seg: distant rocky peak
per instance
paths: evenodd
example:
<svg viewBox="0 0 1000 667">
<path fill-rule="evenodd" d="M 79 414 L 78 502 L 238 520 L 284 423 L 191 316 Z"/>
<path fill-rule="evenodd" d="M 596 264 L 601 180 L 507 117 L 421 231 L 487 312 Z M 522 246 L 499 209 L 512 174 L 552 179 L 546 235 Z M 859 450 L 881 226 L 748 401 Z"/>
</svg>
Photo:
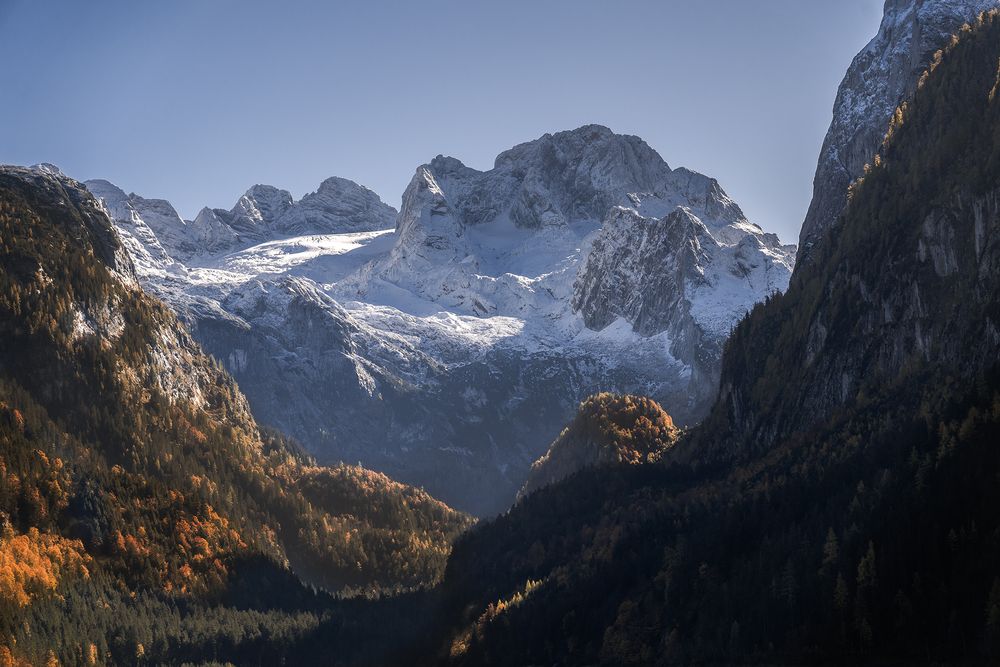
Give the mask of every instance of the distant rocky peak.
<svg viewBox="0 0 1000 667">
<path fill-rule="evenodd" d="M 224 224 L 223 220 L 219 213 L 228 213 L 221 209 L 214 209 L 207 207 L 203 207 L 196 216 L 193 222 L 195 224 L 213 224 L 217 222 Z"/>
<path fill-rule="evenodd" d="M 741 209 L 722 188 L 719 182 L 715 179 L 685 168 L 677 168 L 665 179 L 670 188 L 687 199 L 687 206 L 702 210 L 703 216 L 711 221 L 724 221 L 730 224 L 739 221 L 745 221 L 746 217 Z"/>
<path fill-rule="evenodd" d="M 535 140 L 520 144 L 500 154 L 495 161 L 495 168 L 524 169 L 541 165 L 553 166 L 557 164 L 615 176 L 618 183 L 606 183 L 606 185 L 617 185 L 629 180 L 641 189 L 649 189 L 671 170 L 661 156 L 640 138 L 635 136 L 617 134 L 608 128 L 600 125 L 587 125 L 579 128 L 545 135 Z"/>
<path fill-rule="evenodd" d="M 129 196 L 123 190 L 106 180 L 99 179 L 86 181 L 85 186 L 102 205 L 112 220 L 124 222 L 133 221 L 133 216 L 137 215 L 129 200 Z"/>
<path fill-rule="evenodd" d="M 462 226 L 472 226 L 507 220 L 519 228 L 528 230 L 562 226 L 582 221 L 601 222 L 613 206 L 633 207 L 644 216 L 661 218 L 678 206 L 688 206 L 725 243 L 738 244 L 746 233 L 761 233 L 760 228 L 748 222 L 742 210 L 725 192 L 717 180 L 684 168 L 671 169 L 658 153 L 638 137 L 617 134 L 601 125 L 588 125 L 577 129 L 545 135 L 535 140 L 521 144 L 498 155 L 493 170 L 481 172 L 452 157 L 438 156 L 423 168 L 430 172 Z"/>
<path fill-rule="evenodd" d="M 30 169 L 42 173 L 53 176 L 60 177 L 64 176 L 63 172 L 54 164 L 43 162 L 31 166 Z"/>
<path fill-rule="evenodd" d="M 102 179 L 93 179 L 85 182 L 84 184 L 89 191 L 97 197 L 107 200 L 124 200 L 129 197 L 123 190 L 109 181 Z"/>
<path fill-rule="evenodd" d="M 372 231 L 392 228 L 395 223 L 397 212 L 394 208 L 384 203 L 375 192 L 353 181 L 337 177 L 331 177 L 322 182 L 316 192 L 308 194 L 294 204 L 281 221 L 282 231 L 294 233 L 338 233 Z"/>
<path fill-rule="evenodd" d="M 154 216 L 151 223 L 154 227 L 164 225 L 168 226 L 172 229 L 179 229 L 184 227 L 188 224 L 179 214 L 169 201 L 156 198 L 151 199 L 142 197 L 134 193 L 130 193 L 128 199 L 133 206 L 150 224 L 150 216 Z"/>
<path fill-rule="evenodd" d="M 102 202 L 114 220 L 125 221 L 139 217 L 152 227 L 159 227 L 163 232 L 169 228 L 173 233 L 182 228 L 187 224 L 167 199 L 145 198 L 133 193 L 126 194 L 122 189 L 104 179 L 87 180 L 84 184 L 89 192 Z M 55 175 L 61 176 L 57 169 Z"/>
<path fill-rule="evenodd" d="M 122 234 L 142 274 L 147 275 L 165 270 L 180 271 L 187 265 L 262 242 L 305 235 L 350 233 L 388 229 L 395 223 L 396 210 L 382 202 L 374 192 L 343 178 L 328 178 L 313 192 L 297 203 L 288 191 L 260 183 L 248 189 L 231 210 L 202 208 L 193 221 L 185 221 L 167 200 L 148 199 L 135 194 L 127 194 L 120 188 L 105 180 L 87 181 L 86 186 L 99 200 Z"/>
<path fill-rule="evenodd" d="M 444 299 L 451 305 L 465 305 L 476 300 L 471 294 L 481 287 L 493 294 L 499 289 L 508 298 L 505 275 L 545 276 L 564 256 L 544 254 L 552 243 L 572 243 L 574 248 L 593 248 L 582 274 L 585 294 L 577 292 L 573 309 L 607 314 L 586 319 L 589 326 L 599 328 L 624 315 L 642 334 L 659 333 L 679 323 L 664 314 L 683 311 L 686 292 L 680 282 L 690 277 L 663 265 L 668 258 L 676 266 L 686 266 L 681 254 L 691 245 L 733 249 L 695 263 L 700 271 L 739 275 L 743 285 L 730 286 L 725 275 L 710 278 L 711 285 L 724 285 L 725 295 L 702 320 L 713 333 L 725 329 L 753 303 L 786 286 L 794 249 L 753 225 L 715 179 L 687 169 L 673 169 L 641 138 L 617 134 L 598 124 L 573 130 L 546 135 L 501 153 L 490 171 L 472 169 L 457 159 L 440 155 L 418 168 L 404 195 L 393 251 L 357 276 L 358 293 L 366 293 L 368 281 L 380 279 L 431 300 Z M 539 242 L 539 254 L 554 261 L 530 261 L 535 234 Z M 621 267 L 634 264 L 632 278 L 621 276 Z M 672 305 L 662 300 L 667 292 L 674 294 Z M 603 226 L 592 246 L 593 232 Z"/>
<path fill-rule="evenodd" d="M 452 176 L 467 176 L 481 173 L 467 166 L 460 160 L 451 156 L 437 155 L 429 164 L 425 166 L 430 172 L 446 178 Z"/>
<path fill-rule="evenodd" d="M 555 212 L 571 219 L 589 218 L 600 220 L 611 206 L 628 193 L 653 191 L 669 176 L 671 169 L 655 150 L 638 137 L 617 134 L 600 125 L 589 125 L 573 130 L 545 135 L 539 139 L 515 147 L 501 154 L 496 161 L 497 169 L 510 171 L 513 175 L 524 179 L 520 205 L 535 212 L 527 226 L 543 217 L 532 199 L 548 193 Z"/>
<path fill-rule="evenodd" d="M 321 182 L 316 192 L 334 195 L 355 195 L 357 194 L 378 196 L 372 191 L 366 187 L 348 179 L 337 177 L 330 177 Z"/>
<path fill-rule="evenodd" d="M 238 201 L 231 212 L 236 216 L 244 216 L 247 220 L 265 224 L 270 224 L 282 216 L 293 204 L 293 198 L 288 191 L 279 189 L 273 186 L 257 184 L 250 188 Z"/>
<path fill-rule="evenodd" d="M 455 218 L 447 197 L 435 178 L 430 164 L 418 168 L 403 196 L 403 201 L 396 228 L 404 245 L 417 239 L 413 234 L 419 234 L 420 242 L 424 244 L 429 243 L 436 247 L 443 247 L 446 243 L 446 237 L 457 237 L 462 235 L 461 227 Z"/>
<path fill-rule="evenodd" d="M 651 192 L 662 186 L 671 173 L 671 169 L 656 152 L 638 137 L 616 134 L 604 126 L 588 125 L 577 129 L 546 135 L 503 152 L 496 158 L 494 168 L 484 172 L 468 167 L 456 158 L 439 155 L 422 168 L 429 172 L 462 226 L 475 226 L 507 219 L 519 228 L 528 230 L 562 226 L 579 221 L 600 222 L 612 206 L 627 204 L 627 194 L 637 192 Z"/>
<path fill-rule="evenodd" d="M 722 243 L 733 245 L 739 243 L 748 234 L 763 234 L 760 227 L 748 221 L 740 207 L 729 197 L 716 179 L 684 168 L 674 170 L 651 191 L 628 193 L 628 205 L 646 217 L 661 218 L 680 206 L 688 209 L 711 229 L 716 238 Z"/>
<path fill-rule="evenodd" d="M 147 199 L 132 193 L 127 194 L 121 189 L 107 180 L 89 180 L 84 184 L 89 192 L 96 198 L 115 226 L 133 260 L 140 275 L 146 275 L 150 272 L 162 270 L 175 264 L 176 260 L 186 260 L 199 252 L 200 247 L 194 238 L 188 222 L 184 221 L 170 203 L 161 199 Z"/>
</svg>

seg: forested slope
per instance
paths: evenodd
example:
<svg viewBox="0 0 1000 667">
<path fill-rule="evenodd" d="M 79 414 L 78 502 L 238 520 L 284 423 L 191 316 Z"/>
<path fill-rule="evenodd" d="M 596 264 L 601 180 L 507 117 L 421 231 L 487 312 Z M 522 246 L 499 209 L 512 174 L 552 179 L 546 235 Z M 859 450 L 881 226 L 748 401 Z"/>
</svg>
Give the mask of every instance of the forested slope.
<svg viewBox="0 0 1000 667">
<path fill-rule="evenodd" d="M 592 468 L 528 496 L 507 514 L 458 540 L 443 583 L 444 609 L 437 653 L 427 660 L 451 664 L 631 664 L 986 661 L 1000 659 L 1000 343 L 997 328 L 1000 294 L 1000 20 L 994 12 L 965 30 L 937 60 L 911 103 L 897 113 L 880 156 L 852 191 L 850 207 L 816 250 L 816 260 L 795 274 L 787 294 L 756 308 L 736 330 L 725 353 L 722 396 L 706 423 L 683 438 L 661 465 Z"/>
<path fill-rule="evenodd" d="M 331 591 L 395 591 L 432 584 L 440 575 L 452 540 L 470 521 L 422 492 L 356 467 L 317 468 L 286 438 L 259 430 L 234 382 L 193 342 L 166 307 L 142 292 L 107 218 L 79 183 L 40 170 L 0 169 L 0 627 L 0 644 L 13 657 L 39 663 L 50 657 L 71 662 L 89 658 L 122 662 L 141 653 L 161 659 L 186 645 L 211 646 L 233 631 L 232 646 L 251 637 L 295 634 L 319 621 L 283 610 L 289 600 L 296 609 L 318 610 L 321 598 L 295 578 Z M 236 611 L 249 603 L 269 610 L 258 617 Z"/>
</svg>

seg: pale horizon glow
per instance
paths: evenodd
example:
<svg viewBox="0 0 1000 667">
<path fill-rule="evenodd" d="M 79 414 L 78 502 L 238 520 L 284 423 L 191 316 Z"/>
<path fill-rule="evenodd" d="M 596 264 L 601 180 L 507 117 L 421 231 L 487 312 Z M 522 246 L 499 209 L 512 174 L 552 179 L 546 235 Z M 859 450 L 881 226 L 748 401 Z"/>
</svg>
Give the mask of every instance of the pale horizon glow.
<svg viewBox="0 0 1000 667">
<path fill-rule="evenodd" d="M 171 3 L 4 0 L 0 6 L 0 87 L 7 95 L 0 109 L 0 163 L 52 162 L 77 179 L 103 178 L 145 197 L 167 199 L 189 220 L 204 206 L 228 208 L 255 182 L 288 189 L 298 199 L 330 175 L 361 182 L 398 209 L 401 195 L 417 166 L 445 153 L 476 169 L 489 169 L 497 153 L 545 134 L 595 123 L 644 138 L 673 167 L 684 166 L 717 178 L 751 220 L 793 244 L 811 197 L 813 173 L 838 86 L 852 58 L 877 31 L 883 0 L 781 0 L 692 2 L 643 0 L 474 3 L 444 0 L 343 3 L 247 0 L 178 0 Z"/>
</svg>

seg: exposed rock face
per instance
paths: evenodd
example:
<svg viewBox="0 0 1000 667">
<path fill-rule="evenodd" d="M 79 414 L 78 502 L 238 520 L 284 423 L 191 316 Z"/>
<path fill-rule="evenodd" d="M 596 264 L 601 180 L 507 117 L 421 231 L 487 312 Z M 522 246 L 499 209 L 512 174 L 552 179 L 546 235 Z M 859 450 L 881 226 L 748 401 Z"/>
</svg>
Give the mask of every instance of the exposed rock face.
<svg viewBox="0 0 1000 667">
<path fill-rule="evenodd" d="M 103 203 L 104 208 L 123 233 L 125 243 L 136 262 L 147 269 L 172 266 L 177 261 L 188 261 L 196 255 L 217 253 L 235 246 L 239 241 L 239 236 L 234 230 L 217 219 L 208 219 L 201 216 L 194 222 L 184 221 L 168 201 L 157 199 L 146 199 L 135 194 L 128 194 L 106 180 L 93 180 L 86 183 L 88 190 Z"/>
<path fill-rule="evenodd" d="M 884 395 L 887 387 L 945 383 L 956 377 L 968 382 L 1000 361 L 1000 169 L 995 150 L 1000 111 L 996 96 L 999 19 L 993 15 L 948 51 L 913 98 L 901 122 L 896 123 L 873 168 L 856 187 L 836 234 L 828 235 L 815 245 L 811 259 L 798 267 L 787 291 L 752 313 L 731 335 L 724 361 L 719 401 L 706 423 L 711 436 L 688 454 L 703 459 L 714 448 L 723 457 L 752 455 L 792 435 L 804 433 L 842 410 Z"/>
<path fill-rule="evenodd" d="M 897 273 L 891 280 L 880 274 L 877 279 L 861 267 L 844 266 L 833 274 L 828 288 L 832 294 L 851 295 L 856 326 L 851 340 L 830 345 L 830 330 L 844 330 L 844 313 L 837 303 L 818 308 L 810 320 L 804 358 L 812 386 L 797 399 L 801 417 L 792 423 L 801 426 L 853 400 L 872 378 L 897 378 L 908 365 L 923 363 L 967 372 L 988 368 L 1000 357 L 1000 322 L 995 312 L 996 297 L 991 286 L 1000 284 L 1000 189 L 981 196 L 957 195 L 944 205 L 928 209 L 922 220 L 910 220 L 915 232 L 906 233 L 905 251 L 881 260 Z M 960 285 L 977 285 L 967 293 L 961 291 Z M 733 386 L 727 383 L 723 395 L 733 394 Z M 964 294 L 963 303 L 955 303 L 956 294 Z"/>
<path fill-rule="evenodd" d="M 691 393 L 703 401 L 712 401 L 717 384 L 722 345 L 749 304 L 753 304 L 787 287 L 793 248 L 780 245 L 776 238 L 756 230 L 745 231 L 746 221 L 716 229 L 714 234 L 689 208 L 681 207 L 661 219 L 643 217 L 631 209 L 617 208 L 611 212 L 581 270 L 574 290 L 573 307 L 580 311 L 588 327 L 602 329 L 621 317 L 631 323 L 636 331 L 645 336 L 667 331 L 673 357 L 687 361 L 692 371 Z M 741 237 L 736 245 L 727 245 L 724 240 Z"/>
<path fill-rule="evenodd" d="M 106 180 L 90 180 L 85 185 L 103 204 L 107 212 L 127 237 L 126 243 L 138 262 L 150 269 L 162 270 L 176 264 L 204 263 L 204 259 L 261 242 L 310 234 L 329 234 L 383 230 L 394 226 L 396 210 L 383 203 L 373 191 L 345 179 L 329 178 L 317 190 L 296 202 L 288 192 L 268 185 L 255 185 L 246 192 L 231 210 L 203 208 L 193 221 L 184 221 L 168 201 L 157 199 L 146 199 L 135 194 L 128 194 Z"/>
<path fill-rule="evenodd" d="M 834 108 L 834 116 L 820 155 L 814 186 L 814 195 L 800 234 L 799 258 L 809 255 L 812 247 L 835 222 L 846 204 L 848 186 L 859 177 L 878 150 L 895 109 L 912 95 L 922 74 L 931 61 L 935 52 L 946 45 L 963 24 L 974 21 L 981 12 L 999 6 L 997 0 L 887 0 L 881 25 L 877 35 L 854 59 L 839 89 Z"/>
<path fill-rule="evenodd" d="M 715 180 L 687 170 L 671 168 L 640 138 L 617 135 L 601 126 L 588 126 L 520 145 L 498 156 L 495 167 L 484 173 L 442 156 L 419 168 L 406 191 L 393 232 L 384 229 L 387 209 L 358 186 L 333 178 L 297 204 L 285 191 L 263 186 L 252 187 L 232 211 L 204 209 L 193 226 L 230 229 L 239 239 L 232 251 L 183 258 L 138 223 L 139 198 L 120 216 L 119 228 L 138 258 L 147 287 L 175 307 L 207 350 L 225 363 L 248 397 L 258 419 L 299 438 L 323 461 L 359 462 L 427 488 L 454 506 L 485 516 L 508 507 L 530 467 L 571 417 L 580 401 L 601 390 L 652 395 L 682 423 L 691 424 L 704 414 L 716 392 L 721 344 L 735 322 L 751 305 L 787 284 L 794 250 L 749 222 Z"/>
<path fill-rule="evenodd" d="M 390 254 L 340 291 L 346 295 L 353 284 L 357 295 L 367 296 L 374 281 L 383 280 L 460 311 L 478 315 L 502 313 L 538 297 L 520 281 L 510 281 L 506 276 L 545 277 L 546 287 L 562 296 L 572 290 L 572 277 L 557 264 L 569 253 L 585 257 L 592 236 L 614 207 L 627 207 L 646 217 L 661 217 L 684 206 L 702 221 L 718 244 L 737 247 L 750 235 L 753 245 L 765 246 L 776 261 L 772 285 L 761 284 L 745 306 L 766 296 L 769 289 L 782 289 L 790 272 L 794 251 L 746 220 L 745 216 L 714 179 L 683 168 L 672 170 L 662 158 L 638 137 L 619 135 L 604 127 L 593 125 L 551 135 L 520 145 L 498 156 L 492 171 L 479 172 L 452 158 L 439 157 L 418 169 L 403 198 L 404 203 L 398 219 L 396 244 Z M 738 307 L 734 319 L 743 314 Z"/>
<path fill-rule="evenodd" d="M 256 185 L 249 189 L 230 211 L 219 209 L 203 209 L 197 219 L 219 219 L 232 228 L 245 241 L 261 241 L 312 234 L 327 234 L 372 231 L 391 228 L 395 222 L 396 210 L 383 203 L 374 192 L 349 180 L 338 178 L 330 178 L 321 183 L 317 191 L 306 195 L 296 203 L 289 192 L 267 185 Z"/>
<path fill-rule="evenodd" d="M 50 165 L 41 165 L 28 169 L 6 166 L 0 167 L 0 178 L 27 183 L 39 196 L 39 200 L 58 201 L 67 209 L 64 219 L 68 225 L 77 220 L 79 226 L 69 230 L 72 234 L 81 236 L 80 243 L 93 248 L 98 257 L 121 284 L 123 292 L 141 294 L 139 280 L 142 276 L 136 269 L 130 256 L 132 249 L 124 244 L 102 208 L 83 184 L 67 177 Z M 207 397 L 219 381 L 218 371 L 187 332 L 164 307 L 151 319 L 155 326 L 145 358 L 119 369 L 123 376 L 138 387 L 156 387 L 168 400 L 185 402 L 197 408 L 207 407 Z M 86 339 L 99 341 L 104 346 L 122 336 L 132 304 L 118 294 L 112 294 L 106 302 L 99 305 L 74 304 L 73 336 L 75 341 Z M 234 415 L 242 422 L 252 422 L 247 402 L 239 395 L 234 398 Z M 136 198 L 142 210 L 153 213 L 150 218 L 158 222 L 157 216 L 173 209 L 163 202 L 155 202 L 146 209 L 142 205 L 148 201 Z M 43 264 L 37 270 L 47 273 Z"/>
</svg>

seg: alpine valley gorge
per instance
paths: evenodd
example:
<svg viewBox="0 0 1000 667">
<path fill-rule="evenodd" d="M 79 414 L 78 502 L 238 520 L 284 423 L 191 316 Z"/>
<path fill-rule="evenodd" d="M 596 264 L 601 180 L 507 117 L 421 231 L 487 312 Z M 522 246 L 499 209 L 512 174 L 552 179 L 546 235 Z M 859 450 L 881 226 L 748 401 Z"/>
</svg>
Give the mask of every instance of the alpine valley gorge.
<svg viewBox="0 0 1000 667">
<path fill-rule="evenodd" d="M 887 0 L 879 32 L 854 60 L 838 92 L 798 247 L 752 222 L 716 179 L 667 162 L 643 140 L 595 124 L 545 135 L 501 152 L 484 172 L 440 154 L 416 169 L 397 211 L 364 186 L 333 176 L 299 200 L 277 186 L 254 184 L 230 209 L 206 207 L 186 221 L 168 201 L 127 193 L 109 180 L 77 181 L 50 164 L 0 167 L 0 665 L 559 665 L 995 663 L 1000 659 L 1000 11 L 996 0 Z"/>
</svg>

